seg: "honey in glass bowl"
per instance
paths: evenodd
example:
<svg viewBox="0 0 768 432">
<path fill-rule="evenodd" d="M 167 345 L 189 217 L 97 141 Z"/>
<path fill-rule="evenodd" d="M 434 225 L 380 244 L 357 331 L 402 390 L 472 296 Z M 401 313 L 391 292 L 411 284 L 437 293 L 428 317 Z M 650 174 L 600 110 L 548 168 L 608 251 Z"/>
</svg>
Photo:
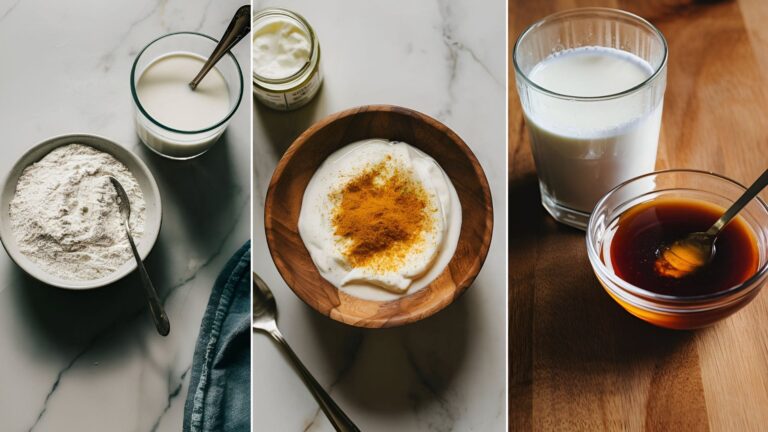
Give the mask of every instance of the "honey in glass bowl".
<svg viewBox="0 0 768 432">
<path fill-rule="evenodd" d="M 746 190 L 744 186 L 732 180 L 714 173 L 684 169 L 674 169 L 645 174 L 627 181 L 606 194 L 593 209 L 587 229 L 586 241 L 589 260 L 597 279 L 608 294 L 629 313 L 654 325 L 676 329 L 693 329 L 711 325 L 729 316 L 748 304 L 757 296 L 768 279 L 768 206 L 759 198 L 751 200 L 719 235 L 714 244 L 715 253 L 707 266 L 678 279 L 656 267 L 660 250 L 694 232 L 706 231 Z"/>
<path fill-rule="evenodd" d="M 690 297 L 708 295 L 724 291 L 741 284 L 755 274 L 759 266 L 759 252 L 756 239 L 751 230 L 741 218 L 736 218 L 723 229 L 717 237 L 711 261 L 693 273 L 680 277 L 672 277 L 659 271 L 656 263 L 664 248 L 694 232 L 705 232 L 723 213 L 723 209 L 703 201 L 688 199 L 659 199 L 636 205 L 621 216 L 605 260 L 619 278 L 637 287 L 665 296 Z"/>
</svg>

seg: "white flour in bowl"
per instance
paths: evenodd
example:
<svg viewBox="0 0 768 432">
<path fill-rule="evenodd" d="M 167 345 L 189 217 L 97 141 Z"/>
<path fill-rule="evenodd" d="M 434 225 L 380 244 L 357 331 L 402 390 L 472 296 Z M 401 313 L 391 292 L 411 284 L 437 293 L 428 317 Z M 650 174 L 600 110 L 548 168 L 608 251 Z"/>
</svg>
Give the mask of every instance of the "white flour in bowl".
<svg viewBox="0 0 768 432">
<path fill-rule="evenodd" d="M 144 231 L 145 219 L 145 199 L 135 178 L 126 166 L 110 155 L 85 145 L 69 144 L 55 149 L 40 160 L 26 168 L 18 180 L 14 196 L 10 203 L 10 217 L 11 227 L 21 252 L 47 272 L 63 279 L 74 280 L 94 280 L 108 275 L 133 258 L 119 211 L 116 192 L 108 177 L 113 176 L 123 185 L 131 204 L 130 228 L 137 243 Z"/>
</svg>

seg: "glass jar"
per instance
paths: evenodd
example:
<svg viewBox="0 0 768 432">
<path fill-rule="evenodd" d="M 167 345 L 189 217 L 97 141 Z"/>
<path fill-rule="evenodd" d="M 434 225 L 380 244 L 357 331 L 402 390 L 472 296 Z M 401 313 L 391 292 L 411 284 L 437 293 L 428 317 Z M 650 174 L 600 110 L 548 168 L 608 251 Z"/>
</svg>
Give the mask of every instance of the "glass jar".
<svg viewBox="0 0 768 432">
<path fill-rule="evenodd" d="M 202 155 L 215 143 L 224 132 L 241 101 L 244 87 L 242 72 L 236 58 L 230 53 L 226 54 L 208 74 L 218 71 L 227 85 L 228 98 L 230 107 L 226 114 L 212 124 L 202 124 L 190 129 L 179 129 L 165 123 L 150 115 L 139 96 L 137 86 L 142 75 L 154 62 L 166 56 L 178 54 L 201 58 L 200 67 L 217 46 L 218 41 L 206 35 L 192 32 L 178 32 L 162 36 L 151 42 L 139 52 L 133 64 L 130 76 L 130 85 L 135 111 L 135 123 L 137 134 L 145 145 L 157 154 L 172 159 L 182 160 L 189 159 Z M 196 75 L 196 71 L 191 73 L 189 81 Z"/>
<path fill-rule="evenodd" d="M 252 18 L 252 39 L 256 38 L 266 27 L 281 22 L 291 26 L 295 26 L 309 41 L 309 51 L 307 61 L 295 71 L 285 76 L 264 76 L 257 73 L 257 64 L 253 68 L 253 93 L 260 102 L 271 108 L 282 111 L 288 111 L 300 108 L 308 103 L 318 92 L 322 84 L 323 79 L 320 67 L 320 44 L 314 30 L 306 20 L 298 14 L 284 9 L 271 8 L 257 12 Z"/>
<path fill-rule="evenodd" d="M 610 253 L 610 244 L 623 214 L 637 205 L 656 199 L 694 199 L 726 209 L 746 191 L 745 187 L 730 179 L 707 172 L 691 170 L 670 170 L 656 172 L 631 179 L 612 190 L 599 201 L 591 215 L 586 238 L 589 260 L 597 278 L 608 294 L 628 312 L 657 326 L 675 329 L 692 329 L 710 325 L 732 314 L 750 302 L 758 293 L 768 278 L 768 206 L 758 198 L 752 200 L 739 214 L 754 236 L 758 251 L 758 269 L 752 277 L 737 285 L 711 294 L 692 296 L 661 295 L 631 284 L 620 278 L 607 262 L 605 256 Z"/>
</svg>

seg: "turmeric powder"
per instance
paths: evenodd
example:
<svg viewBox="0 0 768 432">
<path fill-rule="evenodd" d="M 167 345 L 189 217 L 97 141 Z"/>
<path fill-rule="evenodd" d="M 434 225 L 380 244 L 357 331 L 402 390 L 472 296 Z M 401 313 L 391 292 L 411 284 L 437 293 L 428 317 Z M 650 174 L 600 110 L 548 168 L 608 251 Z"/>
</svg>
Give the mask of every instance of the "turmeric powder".
<svg viewBox="0 0 768 432">
<path fill-rule="evenodd" d="M 420 182 L 413 178 L 413 174 L 407 169 L 386 163 L 391 159 L 387 159 L 367 169 L 345 184 L 337 194 L 332 221 L 336 235 L 344 238 L 346 247 L 344 254 L 350 264 L 354 267 L 369 267 L 378 272 L 393 271 L 402 265 L 410 252 L 419 245 L 425 234 L 433 229 L 434 219 L 429 212 L 434 212 L 427 194 Z"/>
</svg>

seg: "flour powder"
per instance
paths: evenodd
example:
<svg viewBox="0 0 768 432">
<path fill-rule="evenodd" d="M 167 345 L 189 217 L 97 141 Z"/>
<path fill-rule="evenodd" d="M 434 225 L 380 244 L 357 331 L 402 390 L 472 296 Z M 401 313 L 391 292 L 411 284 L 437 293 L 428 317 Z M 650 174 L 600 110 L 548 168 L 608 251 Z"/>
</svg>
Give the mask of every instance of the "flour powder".
<svg viewBox="0 0 768 432">
<path fill-rule="evenodd" d="M 113 176 L 123 185 L 131 203 L 130 227 L 134 238 L 138 242 L 144 231 L 146 209 L 143 194 L 135 178 L 123 164 L 110 155 L 85 145 L 71 144 L 57 148 L 24 170 L 17 183 L 15 194 L 10 204 L 10 223 L 21 252 L 47 272 L 64 279 L 73 280 L 93 280 L 109 275 L 133 257 L 122 223 L 117 202 L 117 196 L 108 176 Z"/>
</svg>

